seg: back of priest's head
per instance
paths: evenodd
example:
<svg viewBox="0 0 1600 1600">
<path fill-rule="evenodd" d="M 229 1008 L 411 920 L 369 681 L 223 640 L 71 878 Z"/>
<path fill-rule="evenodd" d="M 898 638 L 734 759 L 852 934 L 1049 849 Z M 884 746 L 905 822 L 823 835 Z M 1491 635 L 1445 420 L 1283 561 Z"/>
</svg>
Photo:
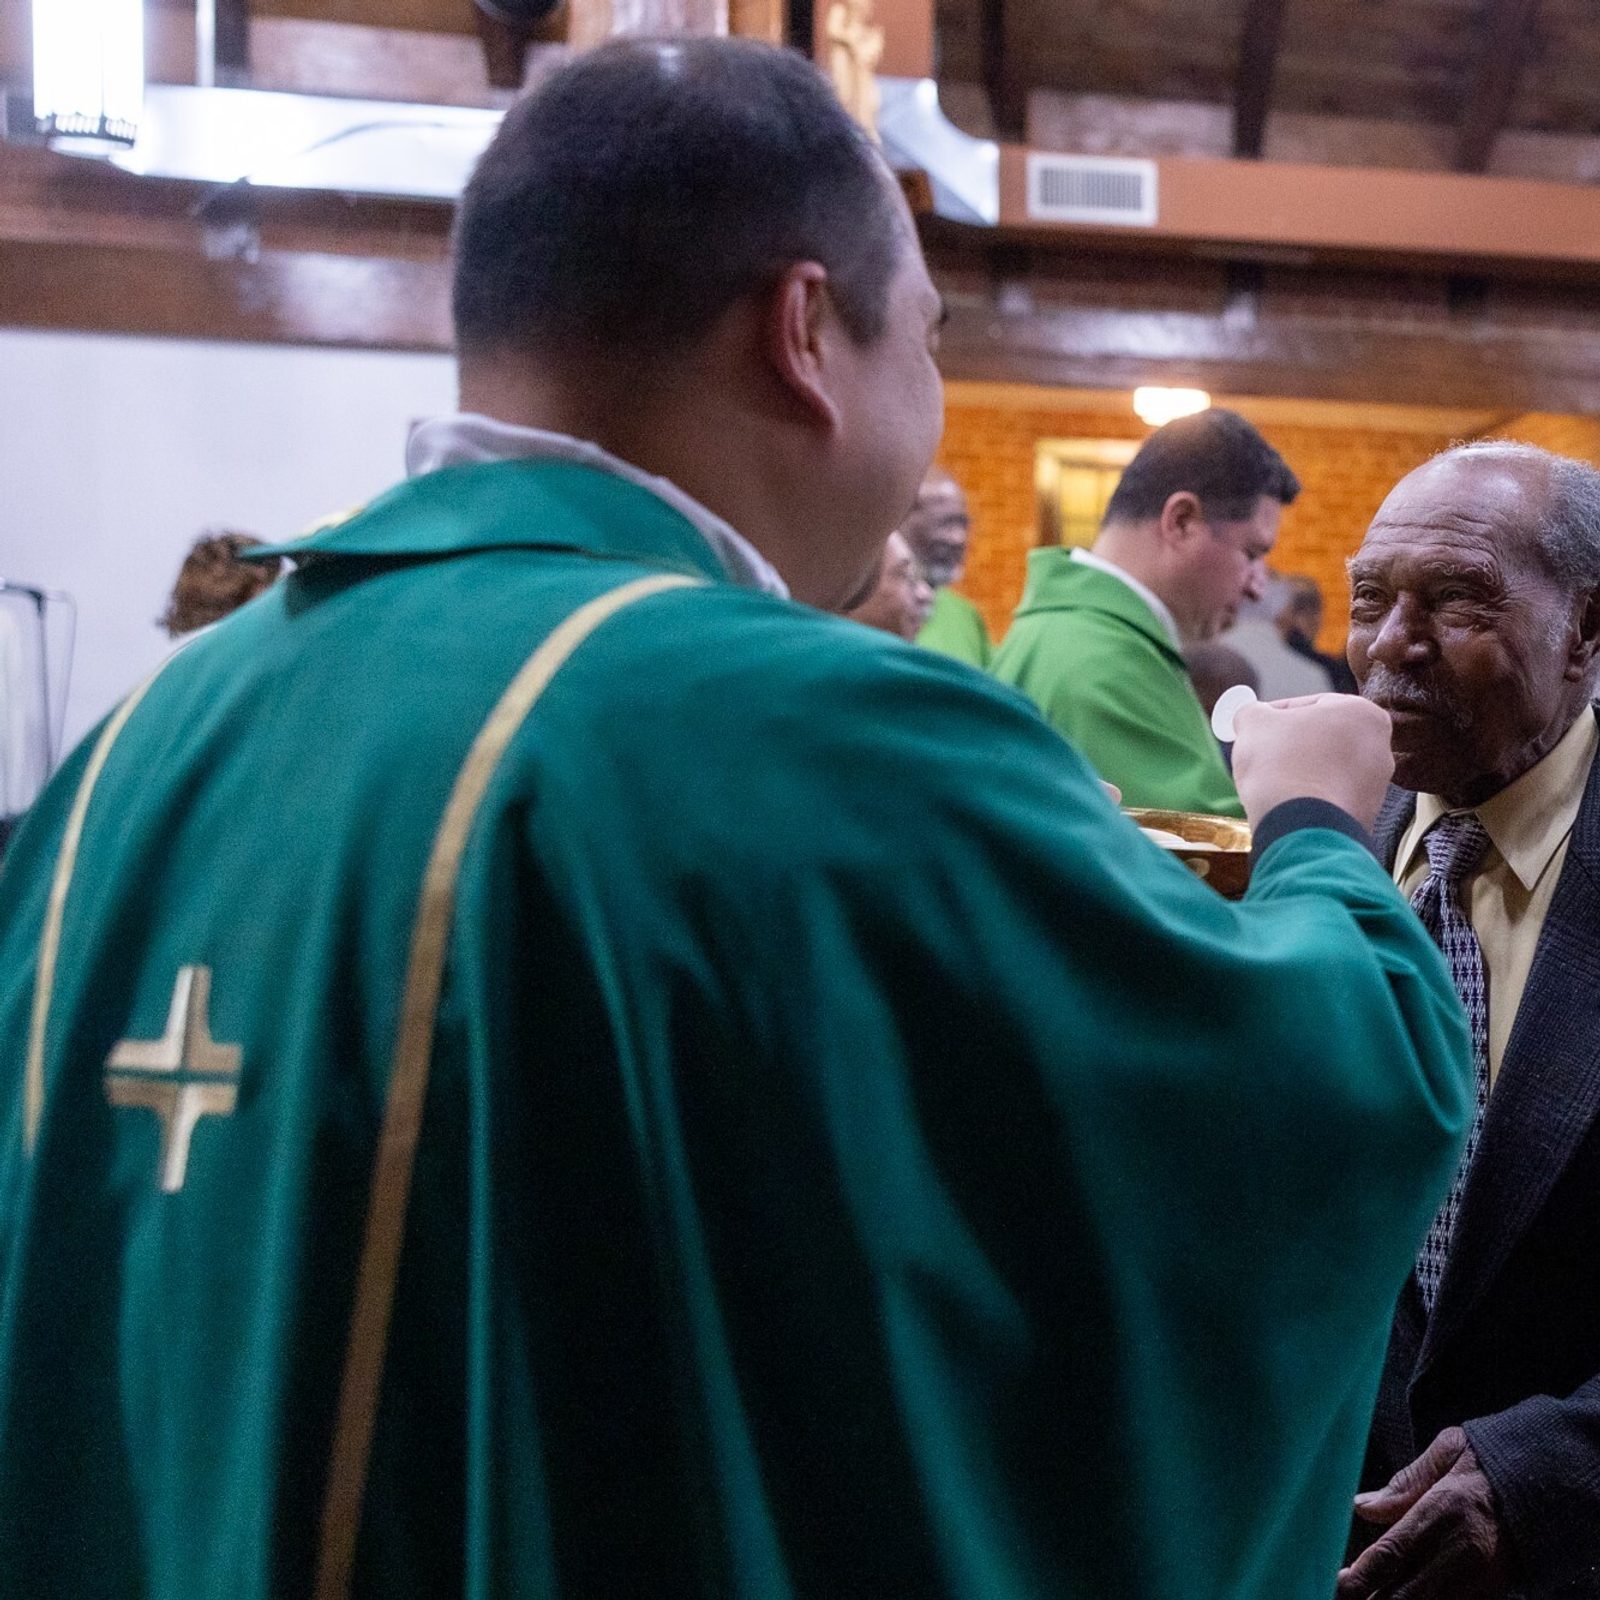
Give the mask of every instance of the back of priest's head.
<svg viewBox="0 0 1600 1600">
<path fill-rule="evenodd" d="M 453 314 L 462 352 L 508 349 L 555 354 L 630 351 L 646 358 L 676 352 L 705 334 L 734 301 L 794 260 L 812 259 L 826 267 L 834 304 L 851 331 L 865 341 L 880 333 L 902 236 L 879 158 L 812 65 L 794 52 L 739 39 L 687 39 L 680 42 L 618 42 L 581 56 L 512 108 L 466 189 L 457 224 Z"/>
<path fill-rule="evenodd" d="M 511 110 L 468 186 L 457 222 L 454 302 L 463 407 L 509 423 L 583 438 L 681 489 L 752 542 L 803 601 L 839 609 L 871 587 L 888 535 L 908 513 L 942 427 L 942 387 L 934 355 L 942 311 L 905 201 L 884 160 L 809 60 L 789 50 L 733 39 L 614 43 L 577 58 Z"/>
</svg>

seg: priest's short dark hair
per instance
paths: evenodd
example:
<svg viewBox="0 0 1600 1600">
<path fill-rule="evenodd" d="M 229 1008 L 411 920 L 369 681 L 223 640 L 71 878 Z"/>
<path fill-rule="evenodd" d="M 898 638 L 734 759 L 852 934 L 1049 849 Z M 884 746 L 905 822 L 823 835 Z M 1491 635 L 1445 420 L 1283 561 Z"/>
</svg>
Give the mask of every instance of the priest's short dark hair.
<svg viewBox="0 0 1600 1600">
<path fill-rule="evenodd" d="M 676 42 L 616 42 L 580 56 L 510 110 L 467 187 L 458 216 L 453 304 L 458 346 L 464 353 L 503 350 L 650 354 L 692 347 L 737 300 L 805 259 L 826 267 L 832 302 L 852 339 L 870 344 L 885 327 L 888 287 L 903 247 L 890 181 L 881 159 L 811 62 L 792 51 L 745 40 L 687 39 Z"/>
<path fill-rule="evenodd" d="M 1128 465 L 1107 505 L 1105 522 L 1142 522 L 1157 518 L 1173 493 L 1190 492 L 1199 499 L 1203 512 L 1226 522 L 1249 519 L 1263 495 L 1287 506 L 1300 492 L 1300 483 L 1283 458 L 1244 417 L 1223 408 L 1212 408 L 1168 423 L 1151 434 Z"/>
</svg>

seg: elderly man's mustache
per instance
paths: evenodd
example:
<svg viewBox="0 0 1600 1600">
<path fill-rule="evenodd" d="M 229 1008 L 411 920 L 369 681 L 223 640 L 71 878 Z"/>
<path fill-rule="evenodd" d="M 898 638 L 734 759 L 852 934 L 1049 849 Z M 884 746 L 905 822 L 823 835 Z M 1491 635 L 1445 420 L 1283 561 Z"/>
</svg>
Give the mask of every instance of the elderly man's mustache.
<svg viewBox="0 0 1600 1600">
<path fill-rule="evenodd" d="M 1416 676 L 1400 673 L 1380 664 L 1372 664 L 1362 689 L 1362 696 L 1388 711 L 1408 711 L 1430 716 L 1455 728 L 1464 729 L 1471 723 L 1468 709 L 1449 686 L 1427 675 Z"/>
</svg>

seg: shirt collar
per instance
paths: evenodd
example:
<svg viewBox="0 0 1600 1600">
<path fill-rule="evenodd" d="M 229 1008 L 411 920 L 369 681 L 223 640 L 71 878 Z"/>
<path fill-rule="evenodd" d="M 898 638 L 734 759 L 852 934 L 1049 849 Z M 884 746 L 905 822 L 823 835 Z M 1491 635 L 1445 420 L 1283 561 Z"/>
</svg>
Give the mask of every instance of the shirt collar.
<svg viewBox="0 0 1600 1600">
<path fill-rule="evenodd" d="M 1549 752 L 1508 786 L 1474 809 L 1495 847 L 1525 891 L 1531 892 L 1573 829 L 1600 741 L 1595 713 L 1588 706 Z M 1415 818 L 1403 844 L 1402 876 L 1410 869 L 1430 827 L 1452 809 L 1441 796 L 1422 794 L 1418 798 Z"/>
<path fill-rule="evenodd" d="M 1070 551 L 1069 559 L 1116 578 L 1126 585 L 1149 607 L 1168 635 L 1174 647 L 1181 650 L 1181 640 L 1175 618 L 1169 607 L 1145 584 L 1116 564 L 1088 549 L 1076 547 Z"/>
<path fill-rule="evenodd" d="M 546 460 L 567 462 L 605 472 L 651 493 L 688 521 L 707 542 L 734 584 L 789 599 L 787 583 L 761 553 L 728 524 L 666 479 L 648 474 L 604 450 L 598 444 L 556 432 L 517 426 L 477 414 L 459 413 L 419 421 L 412 426 L 406 443 L 405 462 L 408 476 L 415 478 L 448 467 L 512 460 Z"/>
</svg>

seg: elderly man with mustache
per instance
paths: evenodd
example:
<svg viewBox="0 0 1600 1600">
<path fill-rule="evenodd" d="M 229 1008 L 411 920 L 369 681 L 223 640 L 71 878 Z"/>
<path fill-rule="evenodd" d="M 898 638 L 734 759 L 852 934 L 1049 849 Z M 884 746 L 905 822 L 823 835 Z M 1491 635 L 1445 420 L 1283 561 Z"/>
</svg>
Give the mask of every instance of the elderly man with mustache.
<svg viewBox="0 0 1600 1600">
<path fill-rule="evenodd" d="M 1350 567 L 1352 606 L 1348 659 L 1364 695 L 1392 716 L 1396 784 L 1376 829 L 1383 856 L 1445 952 L 1473 1030 L 1479 1109 L 1460 1169 L 1398 1304 L 1371 1436 L 1352 1561 L 1339 1578 L 1339 1600 L 1600 1596 L 1600 814 L 1594 691 L 1600 635 L 1600 472 L 1519 443 L 1489 442 L 1451 449 L 1406 477 L 1386 499 Z"/>
</svg>

